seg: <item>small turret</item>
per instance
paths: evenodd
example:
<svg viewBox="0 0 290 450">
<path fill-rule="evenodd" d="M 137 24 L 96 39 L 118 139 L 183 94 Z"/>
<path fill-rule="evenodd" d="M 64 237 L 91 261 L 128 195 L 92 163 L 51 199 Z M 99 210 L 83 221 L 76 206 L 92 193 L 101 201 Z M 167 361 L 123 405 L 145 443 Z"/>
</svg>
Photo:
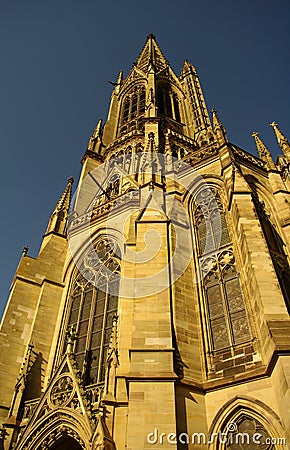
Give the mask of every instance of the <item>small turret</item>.
<svg viewBox="0 0 290 450">
<path fill-rule="evenodd" d="M 51 214 L 49 223 L 45 234 L 53 232 L 60 234 L 65 235 L 66 229 L 67 220 L 69 211 L 70 204 L 72 191 L 72 187 L 74 180 L 72 177 L 70 177 L 64 190 L 52 214 Z"/>
<path fill-rule="evenodd" d="M 253 132 L 252 135 L 255 141 L 258 153 L 260 159 L 266 162 L 266 168 L 269 170 L 275 170 L 276 168 L 271 153 L 264 143 L 260 138 L 258 134 L 258 132 Z"/>
<path fill-rule="evenodd" d="M 219 145 L 222 145 L 228 142 L 228 139 L 226 134 L 226 130 L 221 121 L 215 109 L 212 109 L 211 112 L 212 114 L 213 130 L 215 134 Z"/>
<path fill-rule="evenodd" d="M 273 129 L 275 133 L 278 143 L 279 146 L 283 152 L 287 160 L 287 162 L 290 162 L 290 144 L 288 140 L 282 133 L 278 127 L 276 122 L 274 120 L 270 125 Z"/>
<path fill-rule="evenodd" d="M 88 149 L 87 150 L 99 153 L 100 148 L 101 144 L 102 130 L 102 119 L 99 119 L 97 124 L 91 137 L 90 138 L 88 145 Z"/>
</svg>

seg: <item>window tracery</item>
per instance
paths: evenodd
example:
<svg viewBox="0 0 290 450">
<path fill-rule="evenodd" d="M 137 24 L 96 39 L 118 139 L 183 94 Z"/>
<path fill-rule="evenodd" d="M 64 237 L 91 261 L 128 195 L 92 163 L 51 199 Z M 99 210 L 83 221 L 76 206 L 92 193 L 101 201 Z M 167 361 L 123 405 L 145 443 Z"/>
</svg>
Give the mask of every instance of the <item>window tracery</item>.
<svg viewBox="0 0 290 450">
<path fill-rule="evenodd" d="M 274 446 L 275 439 L 272 439 L 263 425 L 256 419 L 247 414 L 243 414 L 234 422 L 228 422 L 234 426 L 235 430 L 227 430 L 227 443 L 225 448 L 229 450 L 257 450 L 262 448 L 265 450 L 275 450 L 275 444 Z"/>
<path fill-rule="evenodd" d="M 78 368 L 82 373 L 85 384 L 92 384 L 104 381 L 106 357 L 110 339 L 114 317 L 117 313 L 118 305 L 119 280 L 120 266 L 120 250 L 114 241 L 106 238 L 97 243 L 95 249 L 85 256 L 81 269 L 76 278 L 71 293 L 71 299 L 69 316 L 68 321 L 68 329 L 75 329 L 76 335 L 74 355 Z"/>
<path fill-rule="evenodd" d="M 198 259 L 205 302 L 205 308 L 208 325 L 210 346 L 211 350 L 217 350 L 245 342 L 251 339 L 250 328 L 235 262 L 233 250 L 219 193 L 216 189 L 205 188 L 197 195 L 197 204 L 194 215 L 198 245 Z"/>
<path fill-rule="evenodd" d="M 138 129 L 142 131 L 143 125 L 141 118 L 145 112 L 145 99 L 146 101 L 145 86 L 136 86 L 134 90 L 127 94 L 123 101 L 122 111 L 120 125 L 120 135 L 125 134 L 136 129 Z"/>
<path fill-rule="evenodd" d="M 158 111 L 159 115 L 167 116 L 169 118 L 176 120 L 177 122 L 181 122 L 180 111 L 179 106 L 179 102 L 177 94 L 172 92 L 172 91 L 168 85 L 164 83 L 157 85 L 157 103 Z"/>
</svg>

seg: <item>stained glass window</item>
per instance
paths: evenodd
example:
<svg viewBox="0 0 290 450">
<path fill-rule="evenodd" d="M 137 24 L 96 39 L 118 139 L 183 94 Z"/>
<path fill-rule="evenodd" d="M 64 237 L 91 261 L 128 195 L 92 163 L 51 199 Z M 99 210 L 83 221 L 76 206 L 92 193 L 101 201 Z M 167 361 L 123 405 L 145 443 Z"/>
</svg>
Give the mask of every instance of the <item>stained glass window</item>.
<svg viewBox="0 0 290 450">
<path fill-rule="evenodd" d="M 205 188 L 197 196 L 195 212 L 195 221 L 198 245 L 199 264 L 201 277 L 201 283 L 204 293 L 206 314 L 208 319 L 209 338 L 212 350 L 217 350 L 251 340 L 251 336 L 249 324 L 244 301 L 236 268 L 235 259 L 224 212 L 219 194 L 216 189 Z"/>
<path fill-rule="evenodd" d="M 140 125 L 140 121 L 133 120 L 143 115 L 145 111 L 145 90 L 144 86 L 139 86 L 131 92 L 127 94 L 123 101 L 122 106 L 122 113 L 120 125 L 121 125 L 120 132 L 122 135 L 134 129 Z M 125 126 L 126 123 L 129 126 Z"/>
<path fill-rule="evenodd" d="M 120 250 L 112 240 L 104 239 L 96 245 L 96 249 L 85 257 L 82 267 L 75 280 L 71 294 L 70 312 L 68 322 L 68 328 L 73 328 L 76 333 L 76 339 L 74 351 L 74 355 L 79 369 L 82 373 L 85 384 L 92 384 L 104 381 L 106 357 L 111 335 L 113 320 L 117 313 L 118 305 L 119 278 L 120 266 Z"/>
</svg>

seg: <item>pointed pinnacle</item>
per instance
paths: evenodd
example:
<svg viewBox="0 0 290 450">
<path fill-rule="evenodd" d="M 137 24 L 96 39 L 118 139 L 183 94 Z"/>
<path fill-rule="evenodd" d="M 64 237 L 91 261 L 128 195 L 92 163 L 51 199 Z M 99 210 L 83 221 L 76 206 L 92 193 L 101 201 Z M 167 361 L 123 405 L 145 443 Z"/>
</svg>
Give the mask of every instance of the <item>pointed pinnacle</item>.
<svg viewBox="0 0 290 450">
<path fill-rule="evenodd" d="M 275 165 L 270 151 L 259 137 L 258 132 L 254 132 L 253 131 L 252 136 L 254 138 L 258 153 L 259 156 L 261 160 L 265 161 L 268 169 L 275 169 Z"/>
<path fill-rule="evenodd" d="M 22 255 L 25 256 L 27 255 L 29 248 L 28 244 L 26 244 L 23 249 L 22 251 Z"/>
<path fill-rule="evenodd" d="M 155 37 L 151 32 L 147 37 L 145 44 L 134 65 L 146 73 L 150 67 L 151 62 L 151 66 L 157 66 L 156 69 L 159 70 L 163 69 L 168 66 L 168 62 L 165 58 L 161 50 L 156 41 Z"/>
<path fill-rule="evenodd" d="M 285 143 L 289 144 L 289 142 L 285 135 L 284 135 L 278 127 L 277 123 L 274 120 L 270 125 L 273 129 L 277 138 L 278 142 L 279 145 Z"/>
<path fill-rule="evenodd" d="M 222 123 L 218 115 L 216 110 L 213 107 L 211 110 L 213 122 L 213 126 L 215 127 L 216 126 L 222 126 Z"/>
<path fill-rule="evenodd" d="M 156 42 L 156 37 L 153 33 L 149 33 L 147 36 L 147 41 L 150 40 L 155 40 Z"/>
<path fill-rule="evenodd" d="M 64 190 L 58 201 L 54 210 L 50 217 L 49 223 L 46 232 L 46 234 L 50 232 L 56 232 L 60 234 L 65 233 L 66 223 L 68 216 L 70 206 L 72 191 L 72 185 L 74 181 L 73 177 L 70 177 Z"/>
<path fill-rule="evenodd" d="M 184 74 L 188 72 L 189 71 L 195 74 L 196 76 L 196 68 L 186 59 L 185 59 L 181 70 L 181 74 Z"/>
<path fill-rule="evenodd" d="M 102 121 L 101 117 L 98 121 L 98 122 L 93 133 L 93 136 L 92 136 L 94 139 L 100 137 L 101 133 Z"/>
<path fill-rule="evenodd" d="M 273 129 L 277 139 L 279 147 L 280 147 L 289 163 L 290 159 L 290 144 L 288 140 L 284 134 L 283 136 L 283 134 L 278 127 L 276 122 L 274 120 L 270 125 Z"/>
<path fill-rule="evenodd" d="M 69 177 L 71 178 L 68 178 L 67 184 L 57 204 L 56 210 L 57 209 L 62 209 L 65 207 L 69 208 L 71 193 L 72 189 L 72 185 L 74 181 L 73 177 Z"/>
<path fill-rule="evenodd" d="M 121 84 L 121 83 L 123 79 L 123 70 L 120 70 L 119 74 L 117 78 L 117 84 Z"/>
<path fill-rule="evenodd" d="M 114 315 L 113 320 L 111 334 L 109 346 L 109 350 L 117 349 L 117 326 L 118 316 L 116 315 Z"/>
<path fill-rule="evenodd" d="M 213 107 L 211 111 L 212 115 L 213 129 L 217 137 L 218 142 L 221 144 L 228 142 L 227 136 L 226 134 L 226 130 L 223 124 L 218 115 L 216 110 Z"/>
<path fill-rule="evenodd" d="M 267 155 L 265 154 L 270 153 L 263 141 L 260 138 L 258 134 L 258 132 L 253 132 L 252 135 L 253 139 L 254 138 L 258 153 L 260 158 L 262 159 Z"/>
</svg>

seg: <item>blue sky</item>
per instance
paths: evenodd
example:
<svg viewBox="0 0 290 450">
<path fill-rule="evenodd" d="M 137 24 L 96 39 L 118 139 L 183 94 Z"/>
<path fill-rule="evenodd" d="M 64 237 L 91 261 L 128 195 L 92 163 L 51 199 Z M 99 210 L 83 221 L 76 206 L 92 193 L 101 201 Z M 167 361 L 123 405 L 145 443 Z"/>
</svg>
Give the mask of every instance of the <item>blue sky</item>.
<svg viewBox="0 0 290 450">
<path fill-rule="evenodd" d="M 115 79 L 121 67 L 127 74 L 144 44 L 148 33 L 154 33 L 160 46 L 175 72 L 179 74 L 184 58 L 188 59 L 197 69 L 208 106 L 217 110 L 228 132 L 229 139 L 249 152 L 256 153 L 251 131 L 260 131 L 260 136 L 276 156 L 279 152 L 270 123 L 274 119 L 290 139 L 289 106 L 289 82 L 290 78 L 289 37 L 290 1 L 248 0 L 239 1 L 227 0 L 182 0 L 176 3 L 170 0 L 109 2 L 65 0 L 64 1 L 12 1 L 1 3 L 0 14 L 0 119 L 1 169 L 0 186 L 2 217 L 0 225 L 1 246 L 0 279 L 0 313 L 5 305 L 11 281 L 24 245 L 29 244 L 29 255 L 36 256 L 51 212 L 69 177 L 78 178 L 81 159 L 94 126 L 100 117 L 106 119 L 112 87 L 107 81 Z"/>
</svg>

